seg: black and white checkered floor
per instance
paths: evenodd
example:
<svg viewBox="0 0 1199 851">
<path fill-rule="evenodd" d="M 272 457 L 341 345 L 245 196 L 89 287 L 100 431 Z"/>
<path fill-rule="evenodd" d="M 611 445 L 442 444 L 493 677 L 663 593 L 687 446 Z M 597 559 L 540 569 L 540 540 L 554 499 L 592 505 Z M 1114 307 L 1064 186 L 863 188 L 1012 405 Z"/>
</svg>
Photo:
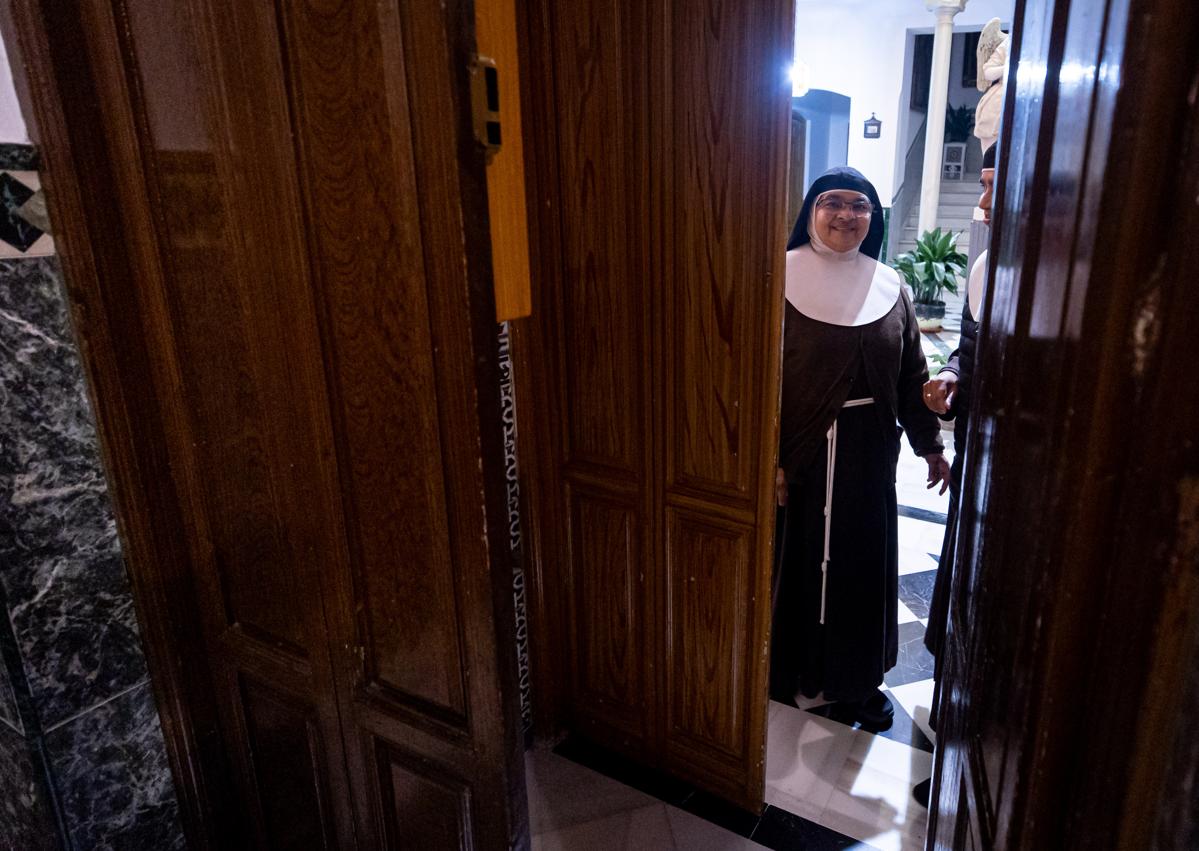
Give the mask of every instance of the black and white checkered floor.
<svg viewBox="0 0 1199 851">
<path fill-rule="evenodd" d="M 913 785 L 931 776 L 934 735 L 928 724 L 933 688 L 933 659 L 922 644 L 944 524 L 900 516 L 899 664 L 885 676 L 884 687 L 896 709 L 892 728 L 880 733 L 870 733 L 853 724 L 837 705 L 799 698 L 799 708 L 771 702 L 767 762 L 767 803 L 863 844 L 856 846 L 891 851 L 924 848 L 927 812 L 910 797 Z M 795 848 L 848 847 L 855 846 L 808 844 Z M 935 512 L 924 499 L 923 512 Z"/>
</svg>

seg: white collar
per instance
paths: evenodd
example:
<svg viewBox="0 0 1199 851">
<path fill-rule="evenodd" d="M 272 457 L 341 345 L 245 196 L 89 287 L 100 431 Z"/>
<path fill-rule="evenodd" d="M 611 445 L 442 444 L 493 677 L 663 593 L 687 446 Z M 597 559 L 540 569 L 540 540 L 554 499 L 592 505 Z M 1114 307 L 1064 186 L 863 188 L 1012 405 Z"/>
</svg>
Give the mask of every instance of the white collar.
<svg viewBox="0 0 1199 851">
<path fill-rule="evenodd" d="M 901 285 L 898 273 L 859 251 L 849 252 L 818 253 L 810 244 L 787 252 L 786 279 L 786 299 L 803 315 L 824 323 L 848 327 L 865 325 L 882 318 L 892 309 L 900 297 Z"/>
<path fill-rule="evenodd" d="M 971 314 L 977 322 L 981 320 L 984 303 L 986 285 L 988 258 L 988 250 L 984 249 L 977 257 L 968 277 L 967 298 Z"/>
</svg>

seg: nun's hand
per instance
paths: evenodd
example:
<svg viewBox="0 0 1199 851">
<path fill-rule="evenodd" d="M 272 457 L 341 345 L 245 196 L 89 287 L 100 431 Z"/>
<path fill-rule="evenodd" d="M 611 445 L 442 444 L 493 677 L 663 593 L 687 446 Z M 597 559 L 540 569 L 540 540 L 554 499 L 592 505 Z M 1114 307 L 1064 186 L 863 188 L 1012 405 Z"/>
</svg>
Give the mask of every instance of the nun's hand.
<svg viewBox="0 0 1199 851">
<path fill-rule="evenodd" d="M 943 415 L 948 413 L 953 403 L 957 388 L 957 376 L 954 372 L 943 370 L 923 385 L 923 399 L 927 407 L 936 414 Z"/>
<path fill-rule="evenodd" d="M 942 484 L 938 495 L 943 495 L 949 486 L 950 480 L 950 466 L 942 453 L 931 453 L 924 456 L 928 466 L 928 490 L 933 488 L 938 484 Z"/>
<path fill-rule="evenodd" d="M 776 486 L 776 501 L 781 508 L 787 506 L 788 489 L 784 469 L 780 467 L 776 469 L 775 488 Z"/>
</svg>

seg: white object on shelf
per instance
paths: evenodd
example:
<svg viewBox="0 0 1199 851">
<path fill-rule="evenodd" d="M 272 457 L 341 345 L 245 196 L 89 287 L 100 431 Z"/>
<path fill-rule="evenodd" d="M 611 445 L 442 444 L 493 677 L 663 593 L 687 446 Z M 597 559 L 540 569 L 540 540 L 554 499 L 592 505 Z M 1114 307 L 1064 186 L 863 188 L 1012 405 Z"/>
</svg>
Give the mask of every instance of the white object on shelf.
<svg viewBox="0 0 1199 851">
<path fill-rule="evenodd" d="M 944 143 L 942 162 L 942 179 L 961 181 L 965 172 L 966 142 L 954 142 L 952 143 Z"/>
</svg>

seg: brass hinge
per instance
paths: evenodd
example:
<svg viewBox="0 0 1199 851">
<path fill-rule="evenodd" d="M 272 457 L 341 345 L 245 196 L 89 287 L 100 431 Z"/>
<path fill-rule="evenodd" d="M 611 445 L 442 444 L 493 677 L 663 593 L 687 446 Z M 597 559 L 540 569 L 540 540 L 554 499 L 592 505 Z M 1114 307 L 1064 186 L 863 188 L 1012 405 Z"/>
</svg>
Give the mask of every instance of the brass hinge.
<svg viewBox="0 0 1199 851">
<path fill-rule="evenodd" d="M 484 56 L 477 56 L 471 67 L 471 94 L 474 129 L 476 140 L 485 147 L 487 162 L 491 161 L 502 146 L 498 75 L 498 71 L 494 60 Z"/>
</svg>

